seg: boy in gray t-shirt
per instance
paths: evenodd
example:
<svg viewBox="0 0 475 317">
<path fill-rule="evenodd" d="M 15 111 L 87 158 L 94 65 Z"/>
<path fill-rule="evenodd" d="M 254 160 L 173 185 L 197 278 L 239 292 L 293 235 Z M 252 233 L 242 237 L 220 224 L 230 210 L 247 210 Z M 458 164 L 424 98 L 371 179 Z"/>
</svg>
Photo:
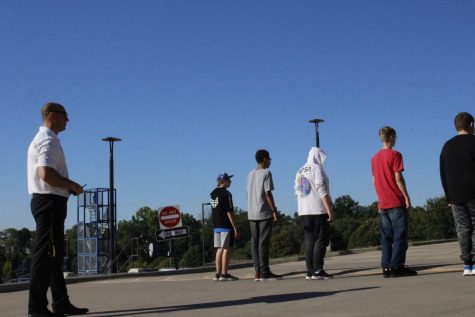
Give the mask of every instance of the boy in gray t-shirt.
<svg viewBox="0 0 475 317">
<path fill-rule="evenodd" d="M 272 193 L 273 187 L 272 175 L 268 168 L 272 162 L 268 150 L 261 149 L 257 151 L 255 156 L 257 163 L 257 168 L 249 173 L 247 181 L 248 213 L 248 218 L 250 222 L 251 236 L 251 251 L 255 269 L 255 281 L 276 279 L 281 277 L 271 272 L 269 266 L 269 247 L 272 228 L 272 223 L 277 220 L 277 212 Z"/>
</svg>

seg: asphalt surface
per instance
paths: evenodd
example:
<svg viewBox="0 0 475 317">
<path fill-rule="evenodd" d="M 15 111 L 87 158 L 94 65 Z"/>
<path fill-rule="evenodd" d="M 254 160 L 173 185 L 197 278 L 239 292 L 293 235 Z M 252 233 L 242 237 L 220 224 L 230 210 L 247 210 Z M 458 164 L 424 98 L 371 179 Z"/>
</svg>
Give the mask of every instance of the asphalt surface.
<svg viewBox="0 0 475 317">
<path fill-rule="evenodd" d="M 75 305 L 90 308 L 89 316 L 210 316 L 324 316 L 475 316 L 475 277 L 462 277 L 462 265 L 459 259 L 459 248 L 456 242 L 440 244 L 426 245 L 410 247 L 407 256 L 407 264 L 416 269 L 420 275 L 415 277 L 383 278 L 379 267 L 380 251 L 372 251 L 326 258 L 325 269 L 336 276 L 330 280 L 305 281 L 305 265 L 303 261 L 277 264 L 270 266 L 274 273 L 285 275 L 283 280 L 255 282 L 252 268 L 233 269 L 229 272 L 239 277 L 240 281 L 212 282 L 213 272 L 204 272 L 184 275 L 146 276 L 98 280 L 68 285 L 70 298 Z M 26 316 L 28 292 L 24 290 L 0 294 L 0 316 L 11 317 Z"/>
</svg>

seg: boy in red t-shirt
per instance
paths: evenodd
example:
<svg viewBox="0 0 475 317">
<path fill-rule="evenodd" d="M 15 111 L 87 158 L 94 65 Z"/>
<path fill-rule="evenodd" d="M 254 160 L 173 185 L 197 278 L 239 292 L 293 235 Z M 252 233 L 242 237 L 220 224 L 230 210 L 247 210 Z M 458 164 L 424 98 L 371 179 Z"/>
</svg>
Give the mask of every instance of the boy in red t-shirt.
<svg viewBox="0 0 475 317">
<path fill-rule="evenodd" d="M 394 129 L 388 126 L 379 129 L 379 135 L 380 139 L 383 144 L 383 148 L 374 155 L 371 161 L 372 169 L 373 181 L 378 198 L 378 206 L 380 213 L 381 245 L 382 253 L 381 265 L 383 269 L 383 277 L 391 277 L 410 276 L 417 275 L 416 271 L 412 270 L 405 266 L 406 254 L 408 245 L 407 240 L 408 218 L 407 209 L 411 207 L 410 197 L 407 192 L 405 182 L 402 173 L 404 169 L 402 154 L 392 149 L 395 145 L 397 137 Z"/>
</svg>

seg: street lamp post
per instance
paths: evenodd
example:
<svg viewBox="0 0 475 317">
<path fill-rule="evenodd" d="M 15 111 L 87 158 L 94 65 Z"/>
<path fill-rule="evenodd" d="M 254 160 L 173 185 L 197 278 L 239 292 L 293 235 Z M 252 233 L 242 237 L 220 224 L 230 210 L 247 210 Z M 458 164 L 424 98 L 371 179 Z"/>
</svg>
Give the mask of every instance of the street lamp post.
<svg viewBox="0 0 475 317">
<path fill-rule="evenodd" d="M 313 123 L 315 124 L 316 140 L 316 147 L 318 148 L 320 147 L 319 136 L 319 123 L 321 123 L 325 121 L 322 119 L 313 119 L 308 121 L 310 122 L 308 123 Z"/>
<path fill-rule="evenodd" d="M 426 225 L 427 237 L 427 241 L 430 241 L 430 234 L 429 217 L 429 205 L 426 205 Z"/>
<path fill-rule="evenodd" d="M 203 203 L 201 204 L 202 210 L 202 264 L 204 267 L 205 261 L 205 231 L 204 229 L 205 225 L 204 210 L 204 206 L 211 205 L 211 203 Z"/>
<path fill-rule="evenodd" d="M 110 273 L 116 273 L 117 271 L 113 264 L 116 255 L 115 248 L 115 214 L 114 179 L 114 167 L 113 148 L 114 142 L 122 141 L 120 138 L 112 137 L 107 137 L 102 139 L 102 141 L 110 142 L 109 143 L 110 156 L 109 163 L 109 251 L 110 259 L 109 257 L 110 269 Z"/>
</svg>

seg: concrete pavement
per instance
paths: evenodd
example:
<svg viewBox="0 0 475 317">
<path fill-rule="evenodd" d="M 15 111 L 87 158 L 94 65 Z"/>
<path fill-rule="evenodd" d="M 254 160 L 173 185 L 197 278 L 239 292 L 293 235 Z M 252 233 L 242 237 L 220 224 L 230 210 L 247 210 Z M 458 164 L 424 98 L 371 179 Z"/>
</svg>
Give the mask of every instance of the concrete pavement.
<svg viewBox="0 0 475 317">
<path fill-rule="evenodd" d="M 419 316 L 473 316 L 475 308 L 475 298 L 474 293 L 475 277 L 462 277 L 458 242 L 416 246 L 408 248 L 407 264 L 416 269 L 420 275 L 413 277 L 383 279 L 381 275 L 380 263 L 380 251 L 371 251 L 363 253 L 330 257 L 326 259 L 325 269 L 336 276 L 331 280 L 305 281 L 305 265 L 304 261 L 274 264 L 271 269 L 276 273 L 285 275 L 282 281 L 254 282 L 252 268 L 233 269 L 230 273 L 242 279 L 238 281 L 212 282 L 213 272 L 205 272 L 181 275 L 155 276 L 134 276 L 126 278 L 106 279 L 68 285 L 71 301 L 76 305 L 89 307 L 91 312 L 88 316 L 272 316 Z M 27 290 L 0 294 L 0 315 L 9 317 L 26 316 Z"/>
</svg>

